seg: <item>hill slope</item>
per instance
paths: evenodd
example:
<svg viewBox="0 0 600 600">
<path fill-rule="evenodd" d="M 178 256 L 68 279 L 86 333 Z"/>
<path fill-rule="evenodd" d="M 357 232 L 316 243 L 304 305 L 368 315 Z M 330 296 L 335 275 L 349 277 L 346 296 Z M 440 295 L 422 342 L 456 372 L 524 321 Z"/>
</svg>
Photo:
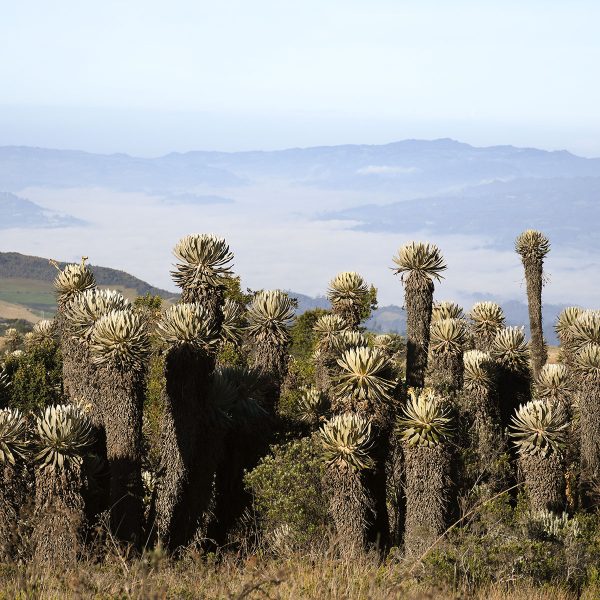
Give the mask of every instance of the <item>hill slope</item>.
<svg viewBox="0 0 600 600">
<path fill-rule="evenodd" d="M 0 252 L 0 316 L 11 319 L 18 306 L 27 308 L 27 314 L 23 312 L 20 318 L 30 319 L 31 314 L 52 314 L 55 310 L 55 297 L 52 284 L 57 272 L 55 267 L 49 263 L 48 259 L 20 254 L 15 252 Z M 99 287 L 109 287 L 119 289 L 128 297 L 147 294 L 158 295 L 166 299 L 174 298 L 175 294 L 153 286 L 123 271 L 98 266 L 90 265 L 95 275 Z M 67 263 L 59 262 L 60 267 L 64 268 Z"/>
</svg>

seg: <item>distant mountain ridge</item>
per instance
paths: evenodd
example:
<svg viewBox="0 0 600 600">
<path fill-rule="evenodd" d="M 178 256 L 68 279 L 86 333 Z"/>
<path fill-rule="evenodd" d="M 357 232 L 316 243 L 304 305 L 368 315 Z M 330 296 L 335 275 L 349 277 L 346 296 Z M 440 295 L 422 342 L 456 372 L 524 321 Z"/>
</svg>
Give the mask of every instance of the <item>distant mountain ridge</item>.
<svg viewBox="0 0 600 600">
<path fill-rule="evenodd" d="M 549 151 L 509 146 L 476 147 L 450 139 L 434 140 L 407 140 L 380 145 L 345 145 L 265 151 L 228 152 L 196 151 L 169 154 L 154 158 L 142 158 L 121 154 L 104 155 L 72 150 L 59 150 L 14 146 L 0 147 L 0 190 L 17 191 L 29 186 L 71 187 L 104 186 L 115 189 L 152 191 L 157 190 L 183 191 L 198 184 L 217 186 L 242 186 L 265 178 L 286 179 L 302 184 L 334 189 L 379 189 L 383 191 L 397 191 L 400 182 L 405 196 L 479 184 L 483 181 L 536 177 L 573 177 L 600 176 L 600 159 L 579 157 L 566 151 Z"/>
<path fill-rule="evenodd" d="M 0 147 L 0 230 L 7 228 L 2 250 L 19 249 L 21 235 L 38 235 L 34 227 L 70 226 L 70 239 L 80 247 L 87 236 L 112 229 L 114 225 L 106 216 L 117 210 L 123 224 L 134 218 L 165 246 L 184 220 L 192 228 L 228 229 L 250 256 L 261 253 L 253 238 L 260 236 L 273 257 L 268 234 L 280 228 L 297 245 L 297 234 L 310 245 L 313 231 L 320 260 L 329 261 L 328 245 L 344 244 L 348 252 L 359 250 L 348 240 L 361 239 L 373 250 L 363 261 L 365 273 L 374 268 L 374 257 L 388 238 L 437 240 L 450 253 L 462 247 L 485 250 L 503 268 L 515 274 L 518 263 L 512 252 L 516 235 L 527 227 L 544 230 L 561 260 L 554 263 L 553 282 L 568 273 L 564 286 L 554 285 L 552 297 L 596 306 L 597 291 L 591 282 L 597 281 L 600 267 L 595 252 L 600 210 L 600 158 L 583 158 L 570 153 L 509 146 L 477 147 L 450 139 L 407 140 L 378 145 L 361 144 L 263 151 L 229 152 L 194 151 L 144 159 L 123 154 L 102 155 L 79 151 L 10 146 Z M 500 282 L 488 282 L 481 292 L 490 299 L 510 297 L 518 302 L 504 305 L 511 325 L 528 323 L 524 295 L 514 286 L 505 294 Z M 374 329 L 404 330 L 403 309 L 394 305 L 379 308 L 368 325 Z M 463 267 L 453 286 L 464 301 L 473 298 L 475 281 Z M 315 289 L 315 275 L 305 266 L 301 251 L 281 257 L 293 269 L 305 269 L 306 289 Z M 126 285 L 140 293 L 170 294 L 133 277 Z M 546 335 L 553 340 L 552 320 L 561 307 L 544 305 Z M 55 246 L 51 240 L 63 232 L 53 231 L 39 241 L 39 253 L 49 254 Z M 103 277 L 101 267 L 96 267 L 100 285 L 117 285 L 114 273 Z M 0 291 L 0 300 L 8 302 L 19 298 L 17 282 L 11 294 Z M 119 253 L 133 244 L 126 230 L 119 238 Z M 87 220 L 85 227 L 63 215 L 59 211 L 70 212 Z M 302 298 L 301 306 L 322 305 L 327 300 Z M 117 260 L 117 247 L 106 249 L 105 261 Z M 43 280 L 50 283 L 55 273 L 44 263 Z M 382 284 L 382 297 L 396 299 L 387 288 Z M 52 207 L 57 213 L 49 216 L 43 206 Z M 31 233 L 18 231 L 13 228 L 32 228 Z M 12 265 L 10 273 L 17 273 L 20 267 Z"/>
<path fill-rule="evenodd" d="M 431 234 L 455 234 L 488 236 L 499 246 L 512 246 L 515 234 L 515 223 L 525 223 L 527 227 L 542 230 L 555 244 L 575 247 L 586 250 L 594 247 L 598 236 L 597 226 L 600 222 L 600 177 L 574 177 L 570 178 L 531 178 L 508 181 L 497 181 L 467 188 L 456 192 L 386 204 L 369 204 L 321 214 L 321 218 L 327 219 L 356 221 L 355 229 L 370 232 L 403 232 L 421 229 Z"/>
<path fill-rule="evenodd" d="M 406 313 L 404 308 L 396 305 L 384 305 L 378 307 L 365 323 L 367 329 L 380 333 L 396 332 L 404 335 L 406 331 Z M 496 301 L 501 305 L 506 317 L 506 325 L 511 326 L 524 326 L 527 333 L 529 329 L 529 323 L 528 308 L 526 303 L 517 301 L 501 301 L 495 297 L 485 296 L 474 301 L 487 300 Z M 544 336 L 547 342 L 553 344 L 558 343 L 554 327 L 557 317 L 566 305 L 551 304 L 543 303 L 543 322 Z M 289 291 L 290 295 L 298 299 L 299 309 L 299 313 L 316 308 L 330 309 L 330 304 L 326 297 L 320 296 L 315 298 Z M 471 306 L 464 306 L 465 313 L 470 310 Z"/>
</svg>

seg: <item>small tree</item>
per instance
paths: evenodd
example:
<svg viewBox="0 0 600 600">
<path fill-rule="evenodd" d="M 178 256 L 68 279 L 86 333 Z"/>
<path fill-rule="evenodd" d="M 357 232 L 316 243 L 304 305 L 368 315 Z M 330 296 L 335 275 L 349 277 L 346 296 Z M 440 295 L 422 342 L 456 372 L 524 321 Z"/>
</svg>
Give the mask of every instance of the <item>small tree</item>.
<svg viewBox="0 0 600 600">
<path fill-rule="evenodd" d="M 106 435 L 107 456 L 110 468 L 110 499 L 112 527 L 116 535 L 125 542 L 136 544 L 140 542 L 143 511 L 141 470 L 142 454 L 142 414 L 144 397 L 146 361 L 150 350 L 150 342 L 145 320 L 139 314 L 129 310 L 114 310 L 99 318 L 93 327 L 90 349 L 92 359 L 96 369 L 96 380 L 103 403 L 103 412 Z"/>
<path fill-rule="evenodd" d="M 29 448 L 29 441 L 28 428 L 25 416 L 17 409 L 0 409 L 0 562 L 12 560 L 18 551 L 18 534 L 19 512 L 21 508 L 25 504 L 27 493 L 27 481 L 26 460 Z"/>
<path fill-rule="evenodd" d="M 370 454 L 373 443 L 370 420 L 356 413 L 347 412 L 331 418 L 320 430 L 320 435 L 326 466 L 324 482 L 329 498 L 329 511 L 335 526 L 339 548 L 342 555 L 349 558 L 362 552 L 366 548 L 368 530 L 374 505 L 374 500 L 364 483 L 363 474 L 375 466 Z"/>
<path fill-rule="evenodd" d="M 406 367 L 407 385 L 414 387 L 423 387 L 427 364 L 434 285 L 434 280 L 440 280 L 446 267 L 444 260 L 438 247 L 432 244 L 417 242 L 412 242 L 400 248 L 398 256 L 393 259 L 396 265 L 394 269 L 396 273 L 401 275 L 405 288 L 405 306 L 407 314 L 407 363 Z"/>
<path fill-rule="evenodd" d="M 497 303 L 487 301 L 474 304 L 469 315 L 471 322 L 471 326 L 476 349 L 487 352 L 491 351 L 493 342 L 499 331 L 505 327 L 505 318 L 502 309 Z"/>
<path fill-rule="evenodd" d="M 420 390 L 410 389 L 408 402 L 398 423 L 398 431 L 403 445 L 405 462 L 406 510 L 404 545 L 406 556 L 418 557 L 433 543 L 446 528 L 448 501 L 450 489 L 449 472 L 452 451 L 449 442 L 452 431 L 448 409 L 442 399 L 429 389 Z"/>
<path fill-rule="evenodd" d="M 353 330 L 357 330 L 362 318 L 363 308 L 368 301 L 369 297 L 369 289 L 364 280 L 357 272 L 341 272 L 330 283 L 328 291 L 328 297 L 331 303 L 333 313 L 340 316 L 344 321 L 346 327 Z"/>
<path fill-rule="evenodd" d="M 85 476 L 82 470 L 83 456 L 92 441 L 91 424 L 79 407 L 72 405 L 60 405 L 47 408 L 36 417 L 36 428 L 35 443 L 37 447 L 35 477 L 35 502 L 34 525 L 32 536 L 34 548 L 34 558 L 39 562 L 63 565 L 74 563 L 82 551 L 82 540 L 85 524 L 84 503 L 82 493 Z"/>
<path fill-rule="evenodd" d="M 191 542 L 210 501 L 212 492 L 212 481 L 216 467 L 216 431 L 211 419 L 212 408 L 209 403 L 210 379 L 213 365 L 212 358 L 214 347 L 218 342 L 214 323 L 206 310 L 197 303 L 182 303 L 173 306 L 167 310 L 159 322 L 159 335 L 169 348 L 165 358 L 165 380 L 163 421 L 161 428 L 161 464 L 157 488 L 156 509 L 156 523 L 158 535 L 164 546 L 172 551 Z M 200 471 L 198 462 L 202 465 L 202 477 L 194 477 Z"/>
<path fill-rule="evenodd" d="M 519 455 L 519 468 L 523 475 L 531 511 L 550 510 L 562 513 L 565 501 L 565 483 L 563 459 L 563 451 L 566 439 L 568 423 L 562 407 L 543 400 L 536 400 L 521 406 L 512 418 L 511 433 Z"/>
<path fill-rule="evenodd" d="M 543 337 L 542 314 L 543 261 L 550 249 L 550 243 L 548 239 L 543 233 L 533 230 L 526 230 L 516 239 L 515 248 L 520 256 L 525 270 L 530 325 L 533 372 L 536 376 L 547 360 L 547 348 Z"/>
<path fill-rule="evenodd" d="M 290 330 L 291 342 L 291 353 L 295 359 L 303 362 L 310 360 L 317 341 L 322 338 L 320 328 L 324 321 L 326 322 L 332 319 L 335 324 L 332 330 L 326 326 L 325 336 L 334 331 L 339 331 L 345 327 L 342 317 L 330 315 L 325 309 L 317 308 L 305 312 L 297 316 Z"/>
<path fill-rule="evenodd" d="M 531 398 L 531 376 L 529 366 L 530 353 L 522 328 L 510 327 L 498 331 L 492 344 L 491 355 L 495 362 L 498 370 L 498 388 L 501 422 L 504 428 L 508 426 L 512 415 L 519 405 L 527 403 Z"/>
<path fill-rule="evenodd" d="M 10 389 L 10 406 L 26 411 L 40 409 L 60 401 L 62 397 L 62 365 L 61 354 L 57 344 L 52 340 L 33 344 L 17 358 L 11 366 L 12 373 Z"/>
<path fill-rule="evenodd" d="M 245 482 L 250 491 L 260 524 L 266 538 L 276 550 L 280 550 L 283 542 L 285 546 L 293 548 L 306 548 L 320 542 L 326 534 L 328 525 L 327 502 L 322 485 L 324 468 L 319 441 L 316 437 L 306 437 L 271 447 L 271 453 L 263 458 L 256 467 L 246 474 Z"/>
<path fill-rule="evenodd" d="M 281 390 L 281 386 L 286 375 L 289 356 L 288 348 L 291 340 L 289 328 L 294 315 L 294 304 L 287 294 L 279 290 L 271 290 L 258 292 L 249 307 L 247 316 L 248 322 L 247 332 L 251 345 L 250 360 L 251 366 L 259 371 L 265 379 L 266 386 L 265 393 L 265 400 L 269 413 L 274 414 Z"/>
<path fill-rule="evenodd" d="M 430 348 L 432 363 L 430 367 L 431 377 L 430 385 L 440 393 L 449 394 L 454 394 L 462 387 L 463 375 L 463 350 L 466 343 L 466 329 L 464 321 L 457 318 L 444 318 L 432 321 L 430 335 Z"/>
</svg>

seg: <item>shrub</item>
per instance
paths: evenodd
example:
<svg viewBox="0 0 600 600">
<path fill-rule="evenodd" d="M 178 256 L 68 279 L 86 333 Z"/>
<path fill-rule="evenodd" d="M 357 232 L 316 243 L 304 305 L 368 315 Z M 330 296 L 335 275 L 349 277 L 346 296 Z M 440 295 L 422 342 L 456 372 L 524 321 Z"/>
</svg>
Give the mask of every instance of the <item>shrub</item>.
<svg viewBox="0 0 600 600">
<path fill-rule="evenodd" d="M 60 351 L 56 344 L 49 342 L 30 347 L 17 357 L 8 357 L 5 363 L 5 370 L 10 377 L 11 383 L 5 398 L 0 399 L 12 408 L 18 408 L 25 412 L 44 408 L 62 402 L 62 361 Z"/>
<path fill-rule="evenodd" d="M 467 526 L 456 529 L 424 559 L 424 578 L 428 583 L 445 584 L 471 590 L 491 584 L 510 582 L 511 586 L 523 583 L 538 585 L 554 584 L 580 591 L 585 584 L 594 584 L 597 573 L 597 562 L 600 555 L 600 535 L 597 516 L 578 515 L 569 520 L 566 516 L 555 516 L 528 512 L 519 507 L 511 509 L 506 498 L 499 498 L 485 506 L 475 520 Z M 556 521 L 551 528 L 547 521 Z"/>
<path fill-rule="evenodd" d="M 150 356 L 146 378 L 144 403 L 143 414 L 143 425 L 144 442 L 148 451 L 147 456 L 149 465 L 158 465 L 160 458 L 160 432 L 164 408 L 164 403 L 162 395 L 162 391 L 165 385 L 164 370 L 164 356 L 156 352 Z"/>
<path fill-rule="evenodd" d="M 257 467 L 245 476 L 245 482 L 253 497 L 254 506 L 264 533 L 269 537 L 285 531 L 288 544 L 295 547 L 306 545 L 323 535 L 327 525 L 327 506 L 322 487 L 323 465 L 318 444 L 313 438 L 306 437 L 299 440 L 271 447 L 271 454 L 261 460 Z"/>
<path fill-rule="evenodd" d="M 280 397 L 279 397 L 277 410 L 280 417 L 293 421 L 298 420 L 298 407 L 303 392 L 303 388 L 310 385 L 313 381 L 312 372 L 312 365 L 307 361 L 303 361 L 292 358 L 288 364 L 288 370 L 282 388 Z"/>
<path fill-rule="evenodd" d="M 308 362 L 313 352 L 316 340 L 314 330 L 314 326 L 319 317 L 328 313 L 324 309 L 317 308 L 309 310 L 298 316 L 290 329 L 290 333 L 292 340 L 290 352 L 295 359 L 302 363 Z"/>
</svg>

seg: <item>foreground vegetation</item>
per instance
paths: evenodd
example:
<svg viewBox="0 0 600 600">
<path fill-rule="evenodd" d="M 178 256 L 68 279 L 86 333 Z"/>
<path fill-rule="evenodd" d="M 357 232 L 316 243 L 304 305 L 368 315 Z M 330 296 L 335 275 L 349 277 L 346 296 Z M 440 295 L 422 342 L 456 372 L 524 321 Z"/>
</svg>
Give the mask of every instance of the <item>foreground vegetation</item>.
<svg viewBox="0 0 600 600">
<path fill-rule="evenodd" d="M 542 326 L 543 262 L 550 245 L 541 232 L 525 231 L 515 243 L 525 271 L 532 338 L 528 344 L 522 328 L 507 327 L 500 305 L 480 301 L 466 314 L 455 302 L 434 302 L 435 283 L 447 269 L 438 247 L 411 241 L 394 256 L 394 270 L 403 285 L 407 322 L 406 337 L 370 334 L 362 325 L 376 304 L 376 289 L 355 272 L 340 272 L 329 284 L 330 311 L 315 309 L 295 318 L 295 300 L 280 290 L 243 291 L 231 268 L 233 255 L 225 241 L 212 235 L 186 236 L 176 245 L 173 278 L 182 291 L 180 302 L 163 310 L 161 298 L 145 295 L 132 303 L 117 291 L 98 289 L 94 273 L 84 262 L 56 268 L 57 317 L 37 323 L 29 333 L 6 329 L 0 383 L 0 581 L 7 595 L 130 597 L 300 597 L 367 598 L 515 594 L 519 597 L 596 597 L 600 583 L 600 312 L 574 307 L 564 310 L 555 326 L 561 342 L 557 363 L 549 364 Z"/>
<path fill-rule="evenodd" d="M 479 600 L 592 600 L 599 597 L 599 587 L 590 587 L 578 594 L 558 585 L 537 586 L 529 583 L 508 580 L 501 584 L 484 585 L 470 593 L 445 583 L 419 582 L 416 577 L 408 577 L 394 564 L 382 566 L 371 556 L 352 561 L 341 560 L 318 548 L 312 556 L 294 555 L 265 560 L 254 556 L 241 560 L 227 555 L 223 558 L 202 558 L 192 553 L 185 555 L 176 562 L 153 555 L 141 560 L 124 562 L 116 556 L 101 565 L 83 562 L 73 569 L 58 571 L 35 565 L 24 567 L 6 567 L 2 569 L 0 598 L 50 598 L 55 599 L 98 598 L 130 598 L 142 600 L 153 598 L 219 599 L 268 598 L 283 600 L 321 599 L 326 600 L 385 600 L 396 598 L 411 600 L 458 600 L 467 597 Z"/>
</svg>

